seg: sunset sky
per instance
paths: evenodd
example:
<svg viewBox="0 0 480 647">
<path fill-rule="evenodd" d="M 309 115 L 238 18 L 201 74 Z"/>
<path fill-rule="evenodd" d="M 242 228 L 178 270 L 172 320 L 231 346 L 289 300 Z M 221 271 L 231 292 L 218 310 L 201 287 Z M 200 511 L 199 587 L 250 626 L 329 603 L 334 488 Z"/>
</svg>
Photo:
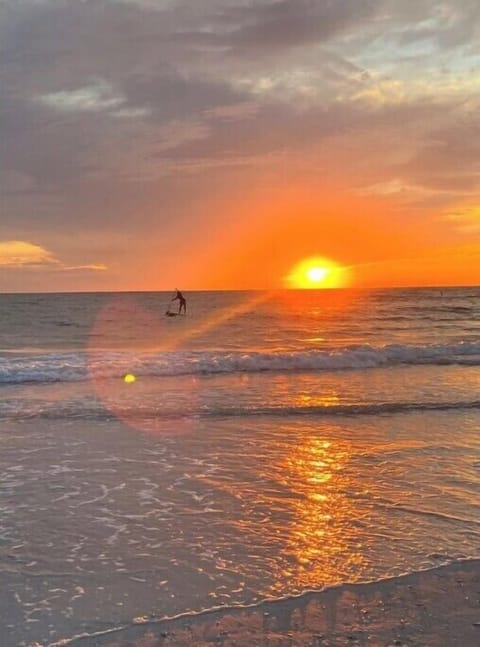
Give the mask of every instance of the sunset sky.
<svg viewBox="0 0 480 647">
<path fill-rule="evenodd" d="M 480 1 L 474 0 L 4 0 L 0 1 L 0 291 L 139 290 L 276 288 L 287 285 L 286 278 L 301 260 L 318 255 L 349 269 L 353 286 L 376 286 L 480 284 Z"/>
</svg>

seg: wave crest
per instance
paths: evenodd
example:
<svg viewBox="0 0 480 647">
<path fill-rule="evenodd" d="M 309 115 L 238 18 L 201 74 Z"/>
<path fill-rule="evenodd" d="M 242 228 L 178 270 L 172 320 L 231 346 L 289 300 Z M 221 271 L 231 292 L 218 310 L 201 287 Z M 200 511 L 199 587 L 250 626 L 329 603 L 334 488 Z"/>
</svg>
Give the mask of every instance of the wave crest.
<svg viewBox="0 0 480 647">
<path fill-rule="evenodd" d="M 386 366 L 431 364 L 436 365 L 458 364 L 463 365 L 480 365 L 480 343 L 459 342 L 455 344 L 410 345 L 394 344 L 378 347 L 366 344 L 321 351 L 259 352 L 175 351 L 142 353 L 109 351 L 89 355 L 85 353 L 52 353 L 41 355 L 26 355 L 18 357 L 5 357 L 0 360 L 0 384 L 17 384 L 33 382 L 69 382 L 86 380 L 93 376 L 97 379 L 119 377 L 130 371 L 139 376 L 170 376 L 273 371 L 278 372 L 330 371 L 345 370 L 362 370 Z"/>
</svg>

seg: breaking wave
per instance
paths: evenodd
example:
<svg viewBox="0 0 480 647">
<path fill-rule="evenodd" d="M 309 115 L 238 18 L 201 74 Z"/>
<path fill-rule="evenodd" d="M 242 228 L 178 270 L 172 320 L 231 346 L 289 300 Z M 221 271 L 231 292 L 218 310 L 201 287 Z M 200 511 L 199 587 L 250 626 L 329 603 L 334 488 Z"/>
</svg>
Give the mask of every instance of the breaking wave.
<svg viewBox="0 0 480 647">
<path fill-rule="evenodd" d="M 40 355 L 5 356 L 0 359 L 0 384 L 12 384 L 54 382 L 71 382 L 87 380 L 93 376 L 97 379 L 119 377 L 128 372 L 133 372 L 138 376 L 167 376 L 272 372 L 289 372 L 359 370 L 400 365 L 480 365 L 480 343 L 461 342 L 454 344 L 410 345 L 394 344 L 378 347 L 369 344 L 343 347 L 324 351 L 314 350 L 290 352 L 259 352 L 174 351 L 141 353 L 108 351 L 91 355 L 84 353 L 51 353 Z"/>
</svg>

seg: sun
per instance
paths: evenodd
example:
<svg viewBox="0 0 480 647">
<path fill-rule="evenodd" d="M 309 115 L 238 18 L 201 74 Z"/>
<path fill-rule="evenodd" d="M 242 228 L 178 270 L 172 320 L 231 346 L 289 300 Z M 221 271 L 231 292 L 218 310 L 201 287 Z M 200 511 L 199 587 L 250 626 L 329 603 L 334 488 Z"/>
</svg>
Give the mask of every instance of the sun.
<svg viewBox="0 0 480 647">
<path fill-rule="evenodd" d="M 315 266 L 308 270 L 306 274 L 308 281 L 315 284 L 319 284 L 323 282 L 327 277 L 330 272 L 329 268 L 323 267 L 319 267 Z"/>
<path fill-rule="evenodd" d="M 286 278 L 286 283 L 290 288 L 301 289 L 317 289 L 346 287 L 349 283 L 348 270 L 332 260 L 321 257 L 312 257 L 303 260 L 295 266 Z"/>
</svg>

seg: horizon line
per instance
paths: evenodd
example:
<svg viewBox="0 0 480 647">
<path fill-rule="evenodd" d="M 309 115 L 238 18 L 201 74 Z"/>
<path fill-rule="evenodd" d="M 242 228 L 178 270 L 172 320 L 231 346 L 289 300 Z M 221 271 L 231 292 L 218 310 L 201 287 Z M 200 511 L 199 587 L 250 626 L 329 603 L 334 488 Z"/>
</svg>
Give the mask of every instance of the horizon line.
<svg viewBox="0 0 480 647">
<path fill-rule="evenodd" d="M 349 291 L 396 290 L 414 290 L 429 289 L 444 290 L 474 288 L 480 288 L 480 284 L 450 284 L 446 285 L 405 285 L 383 286 L 359 286 L 337 287 L 311 288 L 291 288 L 287 287 L 269 288 L 182 288 L 183 292 L 195 293 L 208 292 L 326 292 Z M 0 296 L 9 295 L 24 295 L 69 294 L 136 294 L 140 293 L 150 294 L 171 293 L 175 292 L 175 288 L 169 289 L 136 289 L 128 290 L 116 289 L 92 290 L 78 290 L 18 291 L 16 290 L 12 291 L 0 292 Z"/>
</svg>

